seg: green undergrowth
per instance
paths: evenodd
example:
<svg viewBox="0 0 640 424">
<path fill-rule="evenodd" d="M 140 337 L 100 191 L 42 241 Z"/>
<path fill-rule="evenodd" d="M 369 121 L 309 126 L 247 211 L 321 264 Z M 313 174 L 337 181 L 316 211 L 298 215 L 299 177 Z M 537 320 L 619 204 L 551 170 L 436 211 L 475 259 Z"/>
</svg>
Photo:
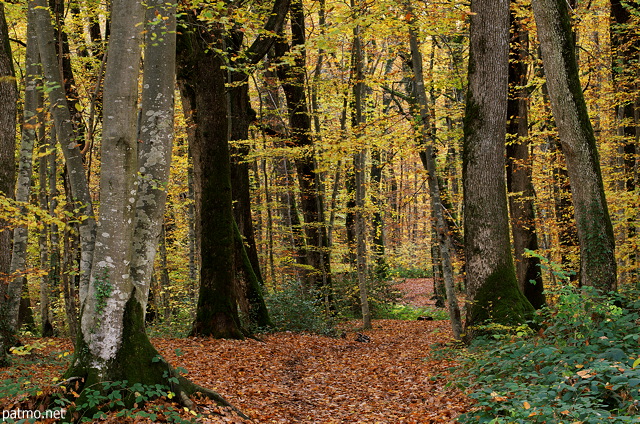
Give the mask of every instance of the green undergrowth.
<svg viewBox="0 0 640 424">
<path fill-rule="evenodd" d="M 464 376 L 459 383 L 471 388 L 469 396 L 477 402 L 474 410 L 459 417 L 460 423 L 640 423 L 640 296 L 636 293 L 626 299 L 615 296 L 601 296 L 589 288 L 580 289 L 568 286 L 547 294 L 556 301 L 552 305 L 537 312 L 532 327 L 540 330 L 534 332 L 525 327 L 511 328 L 504 327 L 474 342 L 464 360 Z"/>
<path fill-rule="evenodd" d="M 337 334 L 334 327 L 335 321 L 326 311 L 324 304 L 318 295 L 303 288 L 302 284 L 294 282 L 287 282 L 284 286 L 267 294 L 265 299 L 273 325 L 271 330 L 280 331 L 305 332 L 333 336 Z"/>
<path fill-rule="evenodd" d="M 428 306 L 424 307 L 417 307 L 409 305 L 399 304 L 391 304 L 393 305 L 388 305 L 378 313 L 380 318 L 385 319 L 412 320 L 422 319 L 445 320 L 449 319 L 448 313 L 446 309 Z"/>
</svg>

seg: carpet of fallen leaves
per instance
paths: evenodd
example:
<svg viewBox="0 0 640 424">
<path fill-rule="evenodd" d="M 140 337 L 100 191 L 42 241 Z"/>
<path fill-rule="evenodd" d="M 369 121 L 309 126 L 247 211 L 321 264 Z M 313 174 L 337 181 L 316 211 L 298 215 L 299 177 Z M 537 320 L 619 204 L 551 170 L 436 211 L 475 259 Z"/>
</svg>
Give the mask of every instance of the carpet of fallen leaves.
<svg viewBox="0 0 640 424">
<path fill-rule="evenodd" d="M 202 386 L 215 390 L 253 420 L 247 421 L 213 406 L 205 398 L 196 401 L 203 416 L 198 421 L 206 423 L 232 422 L 281 423 L 434 423 L 453 422 L 456 416 L 470 408 L 471 402 L 458 390 L 447 383 L 453 362 L 431 354 L 452 339 L 448 321 L 416 321 L 374 320 L 373 329 L 366 331 L 357 330 L 357 321 L 344 324 L 342 337 L 337 338 L 285 332 L 266 335 L 259 340 L 249 339 L 242 341 L 199 338 L 175 339 L 164 338 L 151 340 L 169 362 L 188 371 L 186 376 Z M 51 381 L 51 376 L 64 371 L 46 367 L 47 351 L 62 351 L 72 348 L 68 341 L 58 339 L 50 342 L 40 354 L 44 364 L 31 370 L 33 383 Z M 369 336 L 370 342 L 356 342 L 357 331 Z"/>
<path fill-rule="evenodd" d="M 362 333 L 369 336 L 371 341 L 367 343 L 355 341 L 356 333 L 347 331 L 345 339 L 287 333 L 268 335 L 262 341 L 252 340 L 239 341 L 202 339 L 154 340 L 155 345 L 171 363 L 189 370 L 188 377 L 199 384 L 215 390 L 245 413 L 261 423 L 425 423 L 450 422 L 458 415 L 468 409 L 469 403 L 459 391 L 447 385 L 447 379 L 452 363 L 446 360 L 429 360 L 429 353 L 433 346 L 451 338 L 447 321 L 404 321 L 380 320 L 374 322 L 372 330 Z"/>
</svg>

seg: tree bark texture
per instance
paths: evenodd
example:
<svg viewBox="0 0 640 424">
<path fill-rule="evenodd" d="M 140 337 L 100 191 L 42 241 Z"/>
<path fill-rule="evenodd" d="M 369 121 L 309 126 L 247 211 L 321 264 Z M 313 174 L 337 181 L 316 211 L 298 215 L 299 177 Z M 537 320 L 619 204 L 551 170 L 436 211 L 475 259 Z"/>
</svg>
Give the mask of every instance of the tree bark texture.
<svg viewBox="0 0 640 424">
<path fill-rule="evenodd" d="M 302 156 L 295 159 L 296 168 L 301 194 L 301 207 L 305 225 L 306 245 L 306 264 L 314 270 L 307 274 L 307 283 L 315 289 L 319 290 L 323 297 L 327 298 L 331 296 L 331 283 L 330 258 L 327 239 L 327 233 L 324 216 L 323 201 L 320 194 L 311 133 L 312 129 L 305 89 L 305 73 L 304 68 L 306 60 L 305 46 L 305 18 L 301 0 L 292 0 L 290 8 L 292 43 L 291 47 L 298 51 L 293 66 L 283 64 L 278 67 L 278 76 L 281 81 L 287 104 L 288 111 L 292 145 L 301 149 Z M 285 43 L 279 42 L 276 46 L 277 56 L 281 56 L 291 49 Z"/>
<path fill-rule="evenodd" d="M 527 73 L 528 67 L 526 59 L 529 44 L 528 35 L 518 17 L 511 13 L 511 25 L 513 37 L 510 47 L 509 84 L 509 96 L 507 108 L 508 125 L 507 129 L 510 139 L 507 145 L 507 189 L 510 194 L 509 201 L 516 270 L 519 287 L 536 310 L 543 306 L 545 302 L 539 258 L 526 255 L 526 249 L 533 251 L 539 249 L 535 224 L 534 202 L 535 195 L 532 179 L 531 161 L 529 153 L 528 130 L 528 108 Z"/>
<path fill-rule="evenodd" d="M 0 3 L 0 195 L 13 199 L 15 187 L 15 156 L 16 116 L 17 112 L 16 108 L 18 96 L 8 32 L 4 9 L 4 3 Z M 6 223 L 0 219 L 0 367 L 7 364 L 6 354 L 13 343 L 13 334 L 11 330 L 8 317 L 10 304 L 6 297 L 10 278 L 10 271 L 13 233 L 6 227 Z"/>
<path fill-rule="evenodd" d="M 511 324 L 524 322 L 533 308 L 519 290 L 511 251 L 504 165 L 507 109 L 509 30 L 509 0 L 472 0 L 471 7 L 469 81 L 464 126 L 463 169 L 464 201 L 464 228 L 467 294 L 468 298 L 466 329 L 467 337 L 473 336 L 475 326 L 489 320 L 494 322 Z"/>
<path fill-rule="evenodd" d="M 417 104 L 419 141 L 423 148 L 420 154 L 421 161 L 428 174 L 428 182 L 432 213 L 434 217 L 434 231 L 437 235 L 438 251 L 446 293 L 448 310 L 454 337 L 457 341 L 461 338 L 462 330 L 461 316 L 454 285 L 453 265 L 451 260 L 452 248 L 451 239 L 445 218 L 436 166 L 435 153 L 433 146 L 434 138 L 430 124 L 430 115 L 424 80 L 421 51 L 416 29 L 411 22 L 409 30 L 410 47 L 414 80 L 413 95 Z"/>
<path fill-rule="evenodd" d="M 133 310 L 142 309 L 140 299 L 133 296 L 139 290 L 134 286 L 131 271 L 133 256 L 133 239 L 137 198 L 138 144 L 137 117 L 139 67 L 141 58 L 142 30 L 140 25 L 144 19 L 144 7 L 141 1 L 115 0 L 112 6 L 111 39 L 105 76 L 103 137 L 102 141 L 100 187 L 100 206 L 94 257 L 89 286 L 85 296 L 81 295 L 80 342 L 82 347 L 74 358 L 72 368 L 82 368 L 80 376 L 87 377 L 86 383 L 99 382 L 112 378 L 122 365 L 115 361 L 125 347 L 125 331 L 129 331 L 137 323 L 127 322 L 127 307 Z"/>
<path fill-rule="evenodd" d="M 211 50 L 211 46 L 216 44 L 216 37 L 221 37 L 221 29 L 210 30 L 189 18 L 189 30 L 182 32 L 178 41 L 179 78 L 182 96 L 187 99 L 192 108 L 191 115 L 196 128 L 191 150 L 193 159 L 196 202 L 197 230 L 200 240 L 200 288 L 195 322 L 191 333 L 222 338 L 243 338 L 237 309 L 236 282 L 234 272 L 234 221 L 232 200 L 227 107 L 225 88 L 226 77 L 221 57 Z"/>
<path fill-rule="evenodd" d="M 145 57 L 143 74 L 141 108 L 138 129 L 138 180 L 133 253 L 132 276 L 142 308 L 145 312 L 159 239 L 163 225 L 174 134 L 174 102 L 176 59 L 176 16 L 175 8 L 162 1 L 147 1 Z"/>
<path fill-rule="evenodd" d="M 537 26 L 546 78 L 553 115 L 557 125 L 563 153 L 566 159 L 580 246 L 580 284 L 592 286 L 604 293 L 617 289 L 617 283 L 614 235 L 604 191 L 596 142 L 580 83 L 567 3 L 563 0 L 533 0 L 532 5 Z"/>
</svg>

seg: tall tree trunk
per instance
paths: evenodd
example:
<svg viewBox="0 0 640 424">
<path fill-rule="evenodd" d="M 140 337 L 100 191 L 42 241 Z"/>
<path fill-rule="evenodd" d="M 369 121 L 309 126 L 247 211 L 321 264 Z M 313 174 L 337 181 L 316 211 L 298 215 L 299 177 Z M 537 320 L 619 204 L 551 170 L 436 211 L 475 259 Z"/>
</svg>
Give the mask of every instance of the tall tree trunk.
<svg viewBox="0 0 640 424">
<path fill-rule="evenodd" d="M 452 245 L 444 215 L 444 210 L 441 199 L 441 192 L 436 169 L 435 152 L 433 145 L 435 135 L 430 124 L 430 115 L 424 80 L 422 58 L 415 22 L 411 22 L 409 28 L 409 34 L 414 83 L 414 97 L 417 102 L 418 114 L 417 118 L 420 145 L 424 149 L 419 153 L 422 163 L 427 172 L 432 213 L 435 218 L 434 223 L 442 269 L 442 275 L 445 286 L 449 315 L 455 340 L 461 339 L 462 329 L 461 317 L 454 285 L 453 267 L 451 259 Z M 410 5 L 407 10 L 412 14 Z"/>
<path fill-rule="evenodd" d="M 18 97 L 7 26 L 4 9 L 4 3 L 0 3 L 0 195 L 11 199 L 14 198 L 15 182 L 15 160 L 16 106 Z M 0 367 L 8 364 L 6 354 L 14 341 L 8 314 L 10 305 L 6 296 L 10 279 L 10 273 L 12 242 L 12 232 L 5 228 L 6 224 L 1 218 L 0 221 L 0 236 Z"/>
<path fill-rule="evenodd" d="M 162 216 L 162 194 L 154 193 L 159 187 L 150 187 L 151 196 L 136 207 L 138 172 L 165 175 L 172 136 L 168 135 L 173 125 L 163 120 L 172 115 L 173 68 L 175 45 L 172 40 L 174 32 L 169 30 L 150 44 L 148 54 L 166 58 L 147 71 L 147 81 L 156 96 L 146 97 L 140 134 L 149 131 L 150 148 L 142 154 L 141 162 L 145 168 L 138 168 L 138 128 L 137 121 L 138 79 L 141 51 L 142 31 L 139 24 L 143 22 L 145 9 L 142 1 L 114 0 L 112 8 L 111 37 L 105 80 L 101 186 L 100 224 L 88 294 L 83 303 L 78 348 L 66 376 L 83 378 L 84 386 L 103 391 L 99 383 L 126 380 L 128 384 L 162 385 L 169 388 L 185 406 L 194 407 L 187 395 L 199 391 L 219 402 L 228 405 L 219 395 L 190 382 L 176 373 L 151 344 L 144 328 L 144 307 L 147 302 L 151 273 L 140 273 L 141 279 L 130 276 L 132 272 L 146 266 L 146 257 L 133 260 L 136 254 L 133 240 L 136 224 L 139 228 L 149 217 Z M 150 32 L 165 26 L 171 28 L 175 19 L 175 9 L 160 0 L 149 0 Z M 155 224 L 143 232 L 146 237 L 157 230 Z M 145 210 L 141 219 L 136 221 L 136 214 L 141 207 Z M 154 244 L 158 241 L 150 237 L 147 246 Z M 132 405 L 135 397 L 131 396 L 125 400 Z M 156 181 L 163 187 L 166 181 Z M 164 51 L 150 53 L 157 48 Z M 149 199 L 156 196 L 155 204 Z M 160 211 L 150 211 L 156 206 Z"/>
<path fill-rule="evenodd" d="M 138 159 L 137 107 L 139 66 L 142 38 L 138 25 L 143 21 L 144 9 L 140 1 L 115 0 L 112 11 L 112 35 L 105 78 L 104 105 L 104 120 L 101 158 L 100 195 L 101 201 L 93 264 L 89 286 L 85 296 L 81 296 L 81 310 L 78 349 L 67 376 L 85 378 L 84 384 L 90 385 L 110 380 L 128 380 L 130 384 L 138 382 L 158 382 L 158 366 L 151 367 L 147 364 L 156 353 L 143 331 L 130 333 L 132 329 L 143 329 L 144 305 L 141 300 L 144 295 L 144 288 L 136 286 L 131 275 L 133 257 L 133 239 L 135 226 Z M 125 364 L 122 358 L 128 356 Z M 146 371 L 150 375 L 140 375 Z"/>
<path fill-rule="evenodd" d="M 558 128 L 562 149 L 566 159 L 580 244 L 580 285 L 593 286 L 603 293 L 616 290 L 617 284 L 614 235 L 605 196 L 596 143 L 579 79 L 578 71 L 567 3 L 563 0 L 533 0 L 532 4 L 536 21 L 553 114 Z"/>
<path fill-rule="evenodd" d="M 467 337 L 473 337 L 477 325 L 489 320 L 494 322 L 511 324 L 524 322 L 533 309 L 530 304 L 519 290 L 511 251 L 504 166 L 507 108 L 509 20 L 509 2 L 505 0 L 472 0 L 471 7 L 469 82 L 464 127 L 463 168 L 464 202 L 464 230 L 466 265 L 467 301 L 467 314 L 466 329 Z"/>
<path fill-rule="evenodd" d="M 38 64 L 38 46 L 34 34 L 33 21 L 28 28 L 28 41 L 26 55 L 26 61 L 27 65 L 25 82 L 24 121 L 21 141 L 16 192 L 16 201 L 26 204 L 30 201 L 33 166 L 33 152 L 37 136 L 38 118 L 38 111 L 40 95 L 36 76 L 40 74 L 40 68 Z M 13 247 L 10 272 L 15 275 L 8 287 L 9 319 L 14 332 L 19 329 L 18 315 L 24 286 L 26 282 L 28 226 L 20 226 L 14 229 Z"/>
<path fill-rule="evenodd" d="M 146 23 L 145 63 L 144 67 L 140 117 L 138 125 L 138 170 L 137 197 L 133 243 L 132 277 L 142 310 L 146 312 L 149 291 L 160 234 L 163 228 L 165 207 L 174 135 L 174 100 L 176 61 L 176 11 L 174 7 L 161 2 L 149 2 L 147 11 Z M 163 18 L 159 20 L 156 15 Z"/>
<path fill-rule="evenodd" d="M 308 109 L 305 88 L 305 17 L 301 0 L 292 0 L 290 9 L 292 40 L 291 48 L 280 41 L 276 46 L 277 55 L 281 57 L 290 50 L 296 50 L 294 66 L 283 64 L 278 67 L 278 74 L 286 97 L 292 142 L 293 146 L 303 148 L 303 155 L 295 159 L 297 173 L 301 194 L 301 207 L 305 225 L 306 242 L 306 255 L 307 263 L 314 271 L 307 274 L 307 284 L 319 291 L 326 302 L 331 304 L 331 277 L 330 258 L 327 239 L 327 233 L 324 216 L 323 203 L 318 187 L 318 175 L 315 162 L 313 144 L 311 136 L 311 120 Z"/>
<path fill-rule="evenodd" d="M 79 226 L 81 249 L 80 270 L 80 299 L 86 298 L 89 282 L 95 244 L 95 232 L 96 226 L 88 183 L 85 172 L 81 153 L 74 128 L 61 75 L 55 48 L 54 30 L 51 21 L 51 17 L 46 0 L 29 0 L 29 14 L 34 14 L 28 18 L 33 19 L 37 37 L 42 68 L 49 99 L 51 113 L 55 124 L 56 137 L 64 156 L 72 199 L 70 203 L 78 209 L 77 214 L 84 217 Z"/>
<path fill-rule="evenodd" d="M 528 102 L 529 94 L 526 88 L 528 67 L 526 60 L 529 45 L 528 34 L 519 18 L 511 11 L 511 25 L 513 36 L 510 46 L 510 56 L 509 76 L 510 92 L 507 108 L 507 131 L 512 140 L 507 145 L 507 188 L 510 194 L 509 200 L 516 269 L 516 274 L 520 288 L 535 309 L 543 306 L 545 302 L 539 258 L 525 254 L 527 249 L 535 252 L 538 248 L 533 199 L 535 195 L 533 184 L 528 137 Z"/>
<path fill-rule="evenodd" d="M 371 317 L 369 306 L 367 280 L 368 280 L 366 250 L 365 191 L 365 163 L 366 157 L 365 146 L 358 144 L 357 149 L 353 156 L 354 172 L 354 220 L 353 225 L 355 236 L 355 264 L 360 296 L 361 311 L 363 319 L 363 326 L 366 330 L 371 328 Z M 353 56 L 352 62 L 354 69 L 353 102 L 352 125 L 356 138 L 360 138 L 360 132 L 365 121 L 363 106 L 365 93 L 364 74 L 364 58 L 360 25 L 354 27 Z M 354 14 L 358 13 L 355 0 L 351 0 L 351 8 Z"/>
<path fill-rule="evenodd" d="M 196 127 L 193 145 L 191 149 L 194 166 L 197 230 L 200 241 L 200 289 L 195 320 L 192 333 L 222 338 L 244 338 L 239 319 L 235 289 L 237 276 L 233 272 L 235 249 L 233 212 L 230 173 L 230 160 L 228 140 L 228 123 L 224 63 L 221 58 L 211 47 L 220 43 L 215 40 L 222 35 L 220 28 L 209 30 L 188 16 L 188 31 L 182 31 L 179 40 L 179 77 L 182 96 L 192 109 L 191 116 Z"/>
</svg>

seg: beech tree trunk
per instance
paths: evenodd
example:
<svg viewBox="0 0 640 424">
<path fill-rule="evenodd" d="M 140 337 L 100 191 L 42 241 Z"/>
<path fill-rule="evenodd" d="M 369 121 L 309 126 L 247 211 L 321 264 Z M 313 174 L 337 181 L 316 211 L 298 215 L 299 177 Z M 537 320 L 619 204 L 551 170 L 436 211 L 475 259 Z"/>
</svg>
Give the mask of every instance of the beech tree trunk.
<svg viewBox="0 0 640 424">
<path fill-rule="evenodd" d="M 227 98 L 225 92 L 226 77 L 221 57 L 210 48 L 215 45 L 220 46 L 219 40 L 222 35 L 221 28 L 209 29 L 188 15 L 188 29 L 181 32 L 178 42 L 179 79 L 181 94 L 191 108 L 190 115 L 196 127 L 191 150 L 193 159 L 196 206 L 196 229 L 200 242 L 200 288 L 195 321 L 191 333 L 195 335 L 240 339 L 244 337 L 238 314 L 234 265 L 235 246 L 234 235 L 234 226 L 230 173 L 230 158 L 228 140 Z"/>
<path fill-rule="evenodd" d="M 305 89 L 305 73 L 304 69 L 306 58 L 305 47 L 305 17 L 301 0 L 292 0 L 290 8 L 292 43 L 291 48 L 283 42 L 276 44 L 277 56 L 281 57 L 293 48 L 297 52 L 293 67 L 282 63 L 278 68 L 278 74 L 286 97 L 291 135 L 291 141 L 294 146 L 304 149 L 302 156 L 295 159 L 296 168 L 301 194 L 301 208 L 305 226 L 306 244 L 306 264 L 312 268 L 312 272 L 307 272 L 306 279 L 308 286 L 319 291 L 326 303 L 331 303 L 331 274 L 330 259 L 322 198 L 320 194 L 311 133 L 312 129 Z"/>
<path fill-rule="evenodd" d="M 0 195 L 13 199 L 15 187 L 15 160 L 16 106 L 18 97 L 7 25 L 4 10 L 4 3 L 0 3 Z M 9 319 L 9 303 L 6 296 L 10 279 L 10 271 L 12 244 L 12 232 L 4 229 L 7 223 L 0 219 L 0 228 L 5 230 L 0 232 L 0 367 L 8 364 L 7 355 L 8 350 L 13 344 L 14 338 Z"/>
<path fill-rule="evenodd" d="M 561 145 L 567 164 L 567 170 L 570 182 L 580 248 L 580 284 L 596 287 L 602 293 L 616 290 L 617 283 L 614 234 L 606 201 L 596 142 L 580 83 L 567 4 L 565 0 L 533 0 L 532 4 L 536 21 L 552 110 L 558 129 Z"/>
<path fill-rule="evenodd" d="M 449 315 L 455 340 L 461 339 L 462 329 L 461 316 L 455 291 L 453 269 L 451 258 L 452 250 L 452 244 L 444 214 L 444 209 L 442 204 L 440 187 L 436 168 L 435 151 L 433 147 L 434 137 L 430 123 L 429 107 L 425 88 L 422 61 L 422 56 L 416 28 L 413 21 L 409 28 L 410 47 L 412 60 L 414 86 L 413 91 L 418 110 L 417 123 L 417 130 L 419 131 L 420 143 L 424 149 L 420 154 L 421 161 L 428 174 L 428 179 L 431 207 L 434 218 L 434 231 L 437 235 L 438 250 L 446 294 Z M 410 14 L 412 9 L 408 5 Z"/>
<path fill-rule="evenodd" d="M 511 250 L 504 166 L 507 108 L 509 32 L 509 2 L 505 0 L 472 0 L 471 7 L 469 82 L 464 127 L 463 168 L 464 202 L 464 231 L 466 264 L 467 306 L 466 337 L 473 337 L 477 325 L 489 320 L 496 323 L 507 324 L 523 323 L 533 309 L 518 287 Z"/>
<path fill-rule="evenodd" d="M 150 368 L 153 349 L 144 332 L 130 334 L 131 329 L 143 327 L 144 308 L 140 300 L 142 288 L 134 285 L 132 276 L 133 240 L 136 211 L 138 156 L 137 108 L 139 63 L 141 56 L 142 33 L 139 27 L 144 18 L 144 8 L 141 1 L 114 0 L 112 11 L 112 35 L 105 77 L 104 104 L 104 118 L 101 159 L 100 194 L 101 201 L 93 264 L 88 290 L 81 297 L 81 310 L 79 338 L 75 357 L 66 377 L 83 377 L 87 386 L 109 380 L 127 380 L 132 384 L 136 382 L 158 382 L 159 378 Z M 137 349 L 137 354 L 131 354 L 131 349 Z M 126 361 L 121 358 L 129 356 Z"/>
<path fill-rule="evenodd" d="M 41 72 L 38 64 L 38 49 L 37 40 L 33 38 L 34 33 L 33 22 L 28 25 L 28 42 L 26 52 L 26 60 L 27 64 L 25 82 L 24 119 L 20 150 L 16 191 L 16 202 L 29 203 L 30 199 L 33 168 L 33 152 L 37 136 L 39 98 L 40 96 L 38 84 L 35 78 Z M 12 331 L 16 332 L 19 328 L 18 315 L 22 297 L 23 288 L 26 282 L 28 228 L 20 225 L 13 230 L 13 247 L 10 271 L 14 276 L 8 286 L 9 318 Z"/>
<path fill-rule="evenodd" d="M 79 227 L 81 249 L 80 268 L 80 298 L 84 299 L 87 293 L 93 258 L 93 252 L 95 245 L 95 230 L 96 226 L 87 179 L 84 169 L 83 161 L 73 124 L 61 75 L 55 46 L 54 29 L 51 23 L 51 16 L 46 0 L 29 0 L 29 12 L 34 22 L 45 83 L 47 87 L 51 113 L 54 121 L 56 137 L 65 158 L 66 169 L 72 198 L 70 203 L 77 209 L 77 215 L 82 217 Z"/>
</svg>

